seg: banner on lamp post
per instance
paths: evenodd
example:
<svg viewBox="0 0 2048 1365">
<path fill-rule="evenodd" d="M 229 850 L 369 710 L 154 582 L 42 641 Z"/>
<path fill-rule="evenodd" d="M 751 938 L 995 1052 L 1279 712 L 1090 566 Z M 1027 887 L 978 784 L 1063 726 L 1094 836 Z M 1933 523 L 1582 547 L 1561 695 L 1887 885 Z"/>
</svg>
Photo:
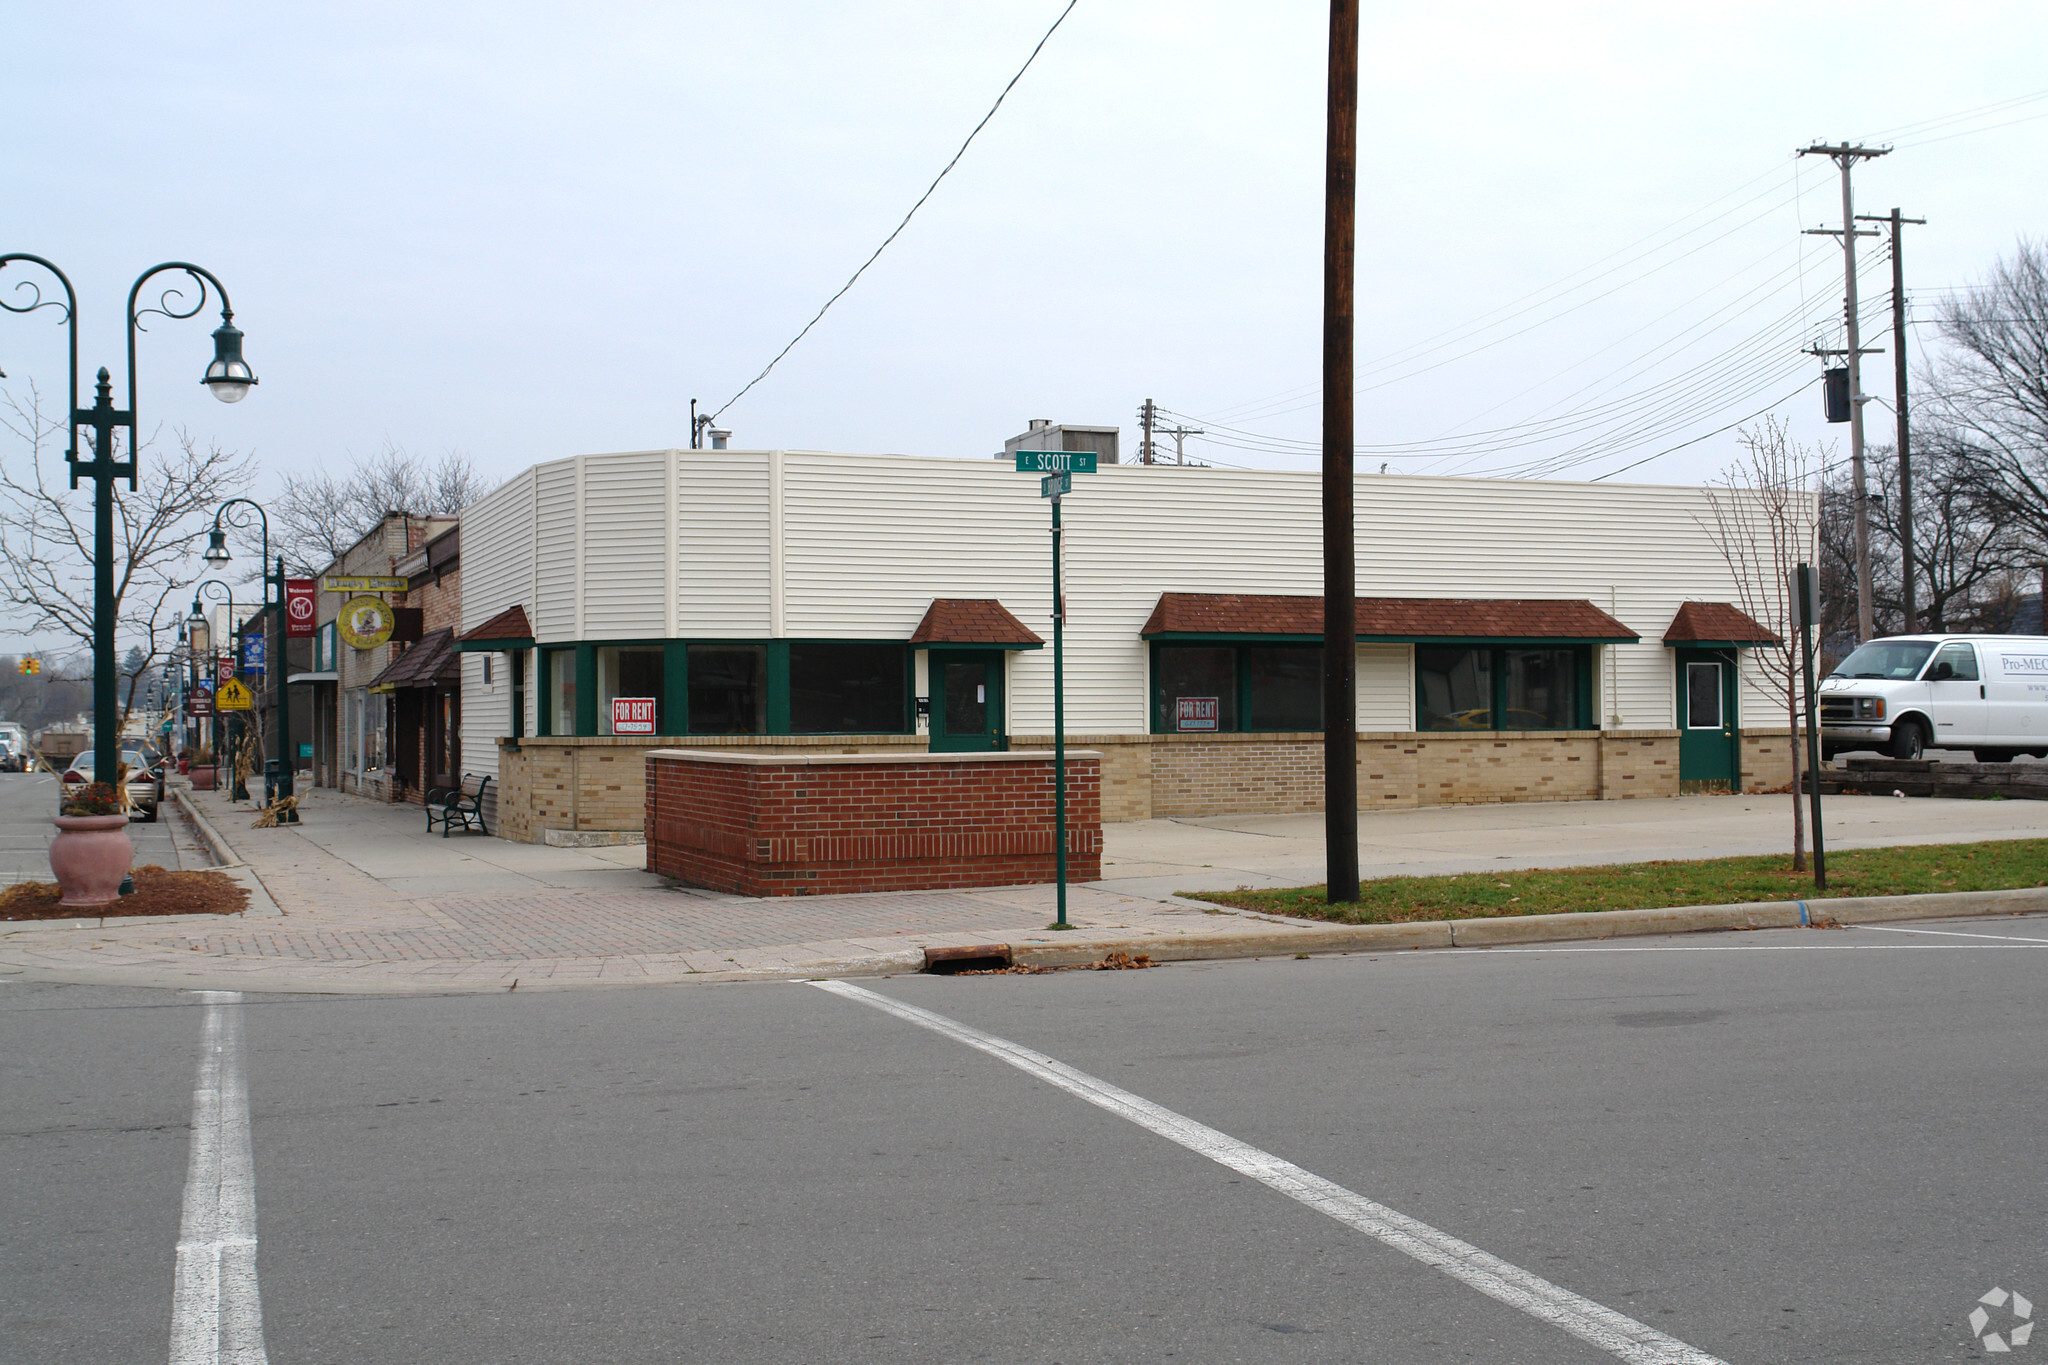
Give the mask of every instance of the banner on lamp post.
<svg viewBox="0 0 2048 1365">
<path fill-rule="evenodd" d="M 289 638 L 310 638 L 316 634 L 315 610 L 316 596 L 316 579 L 285 579 L 285 603 L 286 633 Z"/>
</svg>

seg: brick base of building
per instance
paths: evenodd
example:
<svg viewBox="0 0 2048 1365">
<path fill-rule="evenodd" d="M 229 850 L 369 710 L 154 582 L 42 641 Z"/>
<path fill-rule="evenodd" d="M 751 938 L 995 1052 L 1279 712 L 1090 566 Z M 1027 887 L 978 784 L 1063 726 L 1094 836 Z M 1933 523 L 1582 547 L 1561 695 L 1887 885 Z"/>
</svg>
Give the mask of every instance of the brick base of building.
<svg viewBox="0 0 2048 1365">
<path fill-rule="evenodd" d="M 1054 763 L 1049 753 L 847 755 L 656 749 L 646 754 L 645 823 L 648 870 L 687 884 L 753 897 L 980 887 L 1052 881 L 1056 874 Z M 1068 877 L 1074 881 L 1095 881 L 1101 876 L 1100 761 L 1095 753 L 1068 752 Z"/>
</svg>

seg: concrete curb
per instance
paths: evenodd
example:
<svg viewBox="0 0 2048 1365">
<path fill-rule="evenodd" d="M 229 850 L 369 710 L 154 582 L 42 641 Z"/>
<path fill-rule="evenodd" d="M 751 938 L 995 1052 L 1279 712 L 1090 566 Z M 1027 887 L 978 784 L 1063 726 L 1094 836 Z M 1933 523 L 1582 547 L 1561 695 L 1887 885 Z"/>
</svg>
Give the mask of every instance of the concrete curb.
<svg viewBox="0 0 2048 1365">
<path fill-rule="evenodd" d="M 1014 948 L 1013 961 L 1026 966 L 1074 966 L 1096 961 L 1113 952 L 1149 955 L 1154 962 L 1441 948 L 1475 948 L 1526 943 L 1597 940 L 1617 937 L 1753 929 L 1800 927 L 1802 904 L 1809 920 L 1827 920 L 1845 924 L 2002 914 L 2048 913 L 2048 887 L 2009 890 L 1746 903 L 1353 926 L 1318 926 L 1290 934 L 1252 933 L 1178 939 L 1144 938 L 1087 940 L 1055 946 Z"/>
<path fill-rule="evenodd" d="M 243 860 L 189 797 L 184 787 L 172 788 L 172 794 L 178 806 L 193 823 L 201 842 L 205 846 L 217 869 L 243 864 Z"/>
</svg>

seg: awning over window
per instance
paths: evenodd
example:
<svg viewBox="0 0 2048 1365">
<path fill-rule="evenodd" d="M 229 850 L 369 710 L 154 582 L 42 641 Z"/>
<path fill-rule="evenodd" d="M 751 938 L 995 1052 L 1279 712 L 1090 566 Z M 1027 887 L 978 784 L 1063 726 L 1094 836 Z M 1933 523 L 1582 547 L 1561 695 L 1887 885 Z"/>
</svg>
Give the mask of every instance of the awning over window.
<svg viewBox="0 0 2048 1365">
<path fill-rule="evenodd" d="M 489 652 L 523 650 L 534 646 L 533 632 L 523 606 L 514 605 L 461 636 L 455 647 L 460 652 Z"/>
<path fill-rule="evenodd" d="M 372 690 L 407 688 L 459 687 L 461 682 L 460 664 L 453 647 L 454 635 L 452 628 L 443 628 L 429 633 L 369 683 Z"/>
<path fill-rule="evenodd" d="M 1008 649 L 1031 649 L 1043 647 L 1044 641 L 995 599 L 934 599 L 910 640 L 912 646 L 948 645 Z"/>
<path fill-rule="evenodd" d="M 1662 638 L 1665 645 L 1716 645 L 1740 647 L 1783 643 L 1777 635 L 1730 603 L 1690 602 L 1682 603 Z"/>
<path fill-rule="evenodd" d="M 1361 597 L 1355 600 L 1357 638 L 1368 641 L 1448 643 L 1523 641 L 1564 644 L 1635 642 L 1641 637 L 1586 600 L 1409 598 Z M 1321 642 L 1324 600 L 1319 596 L 1164 593 L 1140 633 L 1145 638 L 1168 642 L 1231 641 L 1252 637 L 1278 641 Z"/>
</svg>

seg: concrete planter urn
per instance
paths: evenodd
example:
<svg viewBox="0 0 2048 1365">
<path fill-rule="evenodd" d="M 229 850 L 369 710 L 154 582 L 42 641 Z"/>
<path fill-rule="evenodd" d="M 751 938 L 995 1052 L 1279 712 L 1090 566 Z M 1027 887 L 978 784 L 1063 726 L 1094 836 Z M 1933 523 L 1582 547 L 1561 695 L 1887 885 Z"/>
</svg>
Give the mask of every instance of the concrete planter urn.
<svg viewBox="0 0 2048 1365">
<path fill-rule="evenodd" d="M 216 767 L 210 764 L 195 764 L 190 766 L 189 772 L 194 790 L 213 790 L 216 784 L 215 779 Z"/>
<path fill-rule="evenodd" d="M 119 813 L 111 815 L 53 817 L 59 831 L 49 846 L 51 868 L 63 893 L 59 904 L 66 907 L 104 906 L 115 901 L 132 864 L 134 848 L 128 829 L 128 815 Z"/>
</svg>

